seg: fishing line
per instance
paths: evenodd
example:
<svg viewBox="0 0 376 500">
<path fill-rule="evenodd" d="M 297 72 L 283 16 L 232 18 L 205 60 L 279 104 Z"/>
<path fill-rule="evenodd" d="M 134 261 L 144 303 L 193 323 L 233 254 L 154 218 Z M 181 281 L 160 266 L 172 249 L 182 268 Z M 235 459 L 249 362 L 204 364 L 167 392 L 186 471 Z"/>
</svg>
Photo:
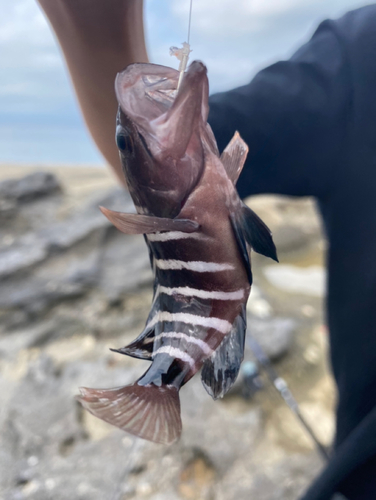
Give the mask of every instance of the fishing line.
<svg viewBox="0 0 376 500">
<path fill-rule="evenodd" d="M 191 24 L 192 10 L 192 6 L 193 0 L 190 0 L 189 16 L 188 25 L 187 42 L 183 42 L 183 47 L 179 48 L 174 46 L 170 48 L 170 55 L 177 57 L 180 62 L 178 70 L 180 74 L 177 85 L 177 89 L 178 91 L 181 83 L 187 66 L 190 52 L 191 52 L 189 43 L 190 39 Z"/>
<path fill-rule="evenodd" d="M 190 5 L 189 16 L 188 31 L 187 42 L 189 45 L 190 39 L 191 23 L 192 10 L 192 6 L 193 0 L 190 0 Z"/>
</svg>

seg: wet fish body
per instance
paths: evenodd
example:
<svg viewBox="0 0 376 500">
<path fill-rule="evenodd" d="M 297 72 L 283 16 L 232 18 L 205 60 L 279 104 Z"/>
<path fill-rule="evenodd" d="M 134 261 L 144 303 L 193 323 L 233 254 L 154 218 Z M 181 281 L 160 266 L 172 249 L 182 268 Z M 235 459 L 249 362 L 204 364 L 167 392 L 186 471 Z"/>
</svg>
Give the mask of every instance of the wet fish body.
<svg viewBox="0 0 376 500">
<path fill-rule="evenodd" d="M 179 438 L 181 431 L 180 406 L 178 392 L 201 368 L 202 383 L 214 400 L 224 395 L 236 380 L 243 357 L 246 322 L 245 308 L 252 282 L 252 277 L 248 247 L 277 260 L 276 251 L 269 230 L 256 214 L 239 200 L 235 185 L 245 161 L 248 148 L 237 132 L 220 157 L 211 128 L 207 123 L 208 107 L 208 84 L 205 66 L 199 62 L 192 62 L 176 95 L 178 72 L 161 66 L 140 64 L 132 65 L 117 77 L 116 88 L 119 104 L 117 124 L 117 140 L 124 171 L 138 214 L 123 214 L 102 208 L 103 213 L 124 233 L 144 233 L 155 278 L 153 303 L 145 328 L 137 339 L 117 352 L 153 362 L 145 374 L 133 385 L 115 389 L 82 389 L 79 399 L 85 408 L 98 417 L 137 436 L 156 442 L 167 444 Z"/>
</svg>

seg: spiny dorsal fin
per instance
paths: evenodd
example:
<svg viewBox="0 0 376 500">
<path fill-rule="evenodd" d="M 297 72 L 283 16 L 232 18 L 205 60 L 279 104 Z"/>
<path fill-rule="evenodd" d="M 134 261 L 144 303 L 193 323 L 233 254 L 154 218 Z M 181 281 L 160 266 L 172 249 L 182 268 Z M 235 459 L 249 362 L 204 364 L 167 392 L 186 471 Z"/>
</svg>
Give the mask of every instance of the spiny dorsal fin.
<svg viewBox="0 0 376 500">
<path fill-rule="evenodd" d="M 180 231 L 190 233 L 197 231 L 200 225 L 193 221 L 186 219 L 177 219 L 163 218 L 138 214 L 130 214 L 113 211 L 104 207 L 99 207 L 102 212 L 118 230 L 127 234 L 148 234 L 163 231 Z"/>
<path fill-rule="evenodd" d="M 228 176 L 233 183 L 235 185 L 242 170 L 246 160 L 247 154 L 249 149 L 247 145 L 243 140 L 238 132 L 235 132 L 233 137 L 222 153 L 220 158 Z"/>
<path fill-rule="evenodd" d="M 202 382 L 207 392 L 215 399 L 223 397 L 233 385 L 238 375 L 241 363 L 244 357 L 244 346 L 246 330 L 246 310 L 243 304 L 241 312 L 235 321 L 229 334 L 224 339 L 212 356 L 206 360 L 203 366 L 201 374 Z"/>
</svg>

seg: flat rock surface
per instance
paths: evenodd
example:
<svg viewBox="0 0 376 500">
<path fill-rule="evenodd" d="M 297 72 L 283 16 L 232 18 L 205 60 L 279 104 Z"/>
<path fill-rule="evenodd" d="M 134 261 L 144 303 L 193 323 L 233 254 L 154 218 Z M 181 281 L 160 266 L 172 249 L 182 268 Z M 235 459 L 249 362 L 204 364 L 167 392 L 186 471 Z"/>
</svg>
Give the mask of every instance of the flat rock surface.
<svg viewBox="0 0 376 500">
<path fill-rule="evenodd" d="M 198 375 L 181 390 L 183 433 L 180 442 L 168 447 L 151 444 L 132 437 L 91 416 L 73 399 L 79 387 L 115 387 L 132 383 L 146 370 L 148 363 L 111 352 L 108 348 L 120 348 L 135 338 L 144 327 L 152 299 L 152 278 L 146 246 L 141 236 L 126 236 L 114 229 L 98 209 L 99 205 L 122 211 L 132 211 L 132 205 L 128 195 L 117 186 L 106 170 L 68 167 L 37 173 L 26 167 L 5 166 L 0 171 L 0 338 L 0 498 L 6 500 L 126 500 L 130 499 L 175 500 L 297 500 L 323 466 L 314 444 L 276 391 L 251 348 L 253 338 L 270 358 L 277 373 L 286 380 L 307 421 L 322 442 L 329 447 L 333 433 L 334 390 L 327 366 L 327 340 L 322 318 L 323 241 L 315 208 L 311 200 L 290 200 L 286 198 L 258 197 L 249 200 L 250 205 L 265 221 L 274 233 L 281 264 L 273 264 L 266 258 L 252 253 L 254 284 L 247 310 L 250 336 L 246 343 L 245 363 L 234 387 L 223 400 L 214 401 L 206 394 Z"/>
</svg>

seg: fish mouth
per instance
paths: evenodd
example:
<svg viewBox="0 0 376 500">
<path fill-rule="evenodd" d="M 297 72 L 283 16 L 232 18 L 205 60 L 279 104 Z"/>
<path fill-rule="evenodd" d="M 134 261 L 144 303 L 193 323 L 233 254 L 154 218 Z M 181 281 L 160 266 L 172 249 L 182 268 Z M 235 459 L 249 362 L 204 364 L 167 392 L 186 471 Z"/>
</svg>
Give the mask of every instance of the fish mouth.
<svg viewBox="0 0 376 500">
<path fill-rule="evenodd" d="M 145 86 L 145 96 L 152 101 L 163 106 L 167 108 L 167 109 L 171 107 L 175 99 L 177 92 L 177 86 L 178 80 L 169 78 L 159 78 L 159 77 L 144 75 L 142 79 Z"/>
<path fill-rule="evenodd" d="M 168 109 L 172 106 L 179 92 L 187 92 L 188 89 L 178 91 L 177 87 L 180 73 L 178 71 L 174 78 L 163 77 L 161 78 L 155 75 L 144 75 L 142 79 L 145 86 L 145 96 L 155 103 L 159 104 Z M 200 61 L 195 61 L 190 65 L 186 74 L 188 78 L 199 78 L 202 73 L 206 76 L 206 67 Z M 196 88 L 195 81 L 190 84 L 193 91 Z"/>
<path fill-rule="evenodd" d="M 122 112 L 136 124 L 141 123 L 145 120 L 149 121 L 155 119 L 170 108 L 174 98 L 173 94 L 176 90 L 179 74 L 179 72 L 171 68 L 152 64 L 141 64 L 137 63 L 129 66 L 122 72 L 117 75 L 115 82 L 115 90 L 117 99 Z"/>
<path fill-rule="evenodd" d="M 170 157 L 180 159 L 185 155 L 192 136 L 197 133 L 206 123 L 208 112 L 208 86 L 207 69 L 201 61 L 194 61 L 189 66 L 177 91 L 179 72 L 171 68 L 152 64 L 133 64 L 127 67 L 125 71 L 118 74 L 115 83 L 115 89 L 120 108 L 124 115 L 129 118 L 145 141 L 153 158 L 160 160 Z"/>
<path fill-rule="evenodd" d="M 117 75 L 115 82 L 115 90 L 118 102 L 123 113 L 131 119 L 135 124 L 147 129 L 145 123 L 156 119 L 177 105 L 176 101 L 187 100 L 192 102 L 185 107 L 191 106 L 194 102 L 206 100 L 207 107 L 208 94 L 203 91 L 203 86 L 208 91 L 207 72 L 205 65 L 199 61 L 193 61 L 187 69 L 178 92 L 177 88 L 179 77 L 179 72 L 173 68 L 152 64 L 137 63 L 129 66 L 122 72 Z"/>
</svg>

